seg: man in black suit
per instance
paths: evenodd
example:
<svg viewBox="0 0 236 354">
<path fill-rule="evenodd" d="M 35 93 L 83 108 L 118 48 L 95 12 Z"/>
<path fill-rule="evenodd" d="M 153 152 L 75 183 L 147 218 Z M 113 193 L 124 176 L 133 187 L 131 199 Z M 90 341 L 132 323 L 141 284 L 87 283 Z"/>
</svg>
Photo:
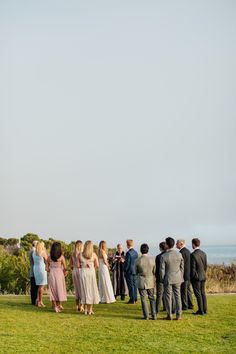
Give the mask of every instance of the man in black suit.
<svg viewBox="0 0 236 354">
<path fill-rule="evenodd" d="M 207 266 L 207 257 L 205 253 L 199 248 L 200 246 L 200 240 L 197 238 L 193 238 L 192 241 L 192 247 L 194 250 L 191 254 L 191 281 L 194 293 L 196 297 L 198 306 L 198 311 L 193 314 L 199 315 L 202 315 L 207 313 L 207 301 L 205 291 L 205 286 Z"/>
<path fill-rule="evenodd" d="M 136 275 L 136 271 L 135 264 L 138 257 L 138 253 L 133 249 L 134 241 L 130 239 L 126 241 L 126 242 L 128 250 L 125 256 L 124 271 L 125 276 L 129 292 L 129 296 L 130 298 L 128 302 L 126 303 L 131 304 L 135 304 L 137 301 L 137 292 Z"/>
<path fill-rule="evenodd" d="M 184 281 L 181 285 L 181 292 L 182 310 L 184 310 L 193 309 L 192 294 L 190 288 L 190 276 L 191 264 L 190 259 L 191 255 L 190 251 L 186 248 L 185 241 L 186 240 L 180 239 L 176 241 L 176 246 L 180 251 L 184 260 Z"/>
<path fill-rule="evenodd" d="M 155 265 L 156 287 L 156 313 L 158 313 L 160 311 L 161 299 L 163 303 L 163 310 L 165 310 L 164 298 L 163 297 L 164 290 L 164 286 L 163 282 L 161 282 L 160 268 L 160 264 L 162 255 L 166 252 L 167 248 L 167 246 L 165 242 L 161 242 L 159 245 L 159 247 L 160 253 L 156 256 L 155 263 L 156 267 Z"/>
</svg>

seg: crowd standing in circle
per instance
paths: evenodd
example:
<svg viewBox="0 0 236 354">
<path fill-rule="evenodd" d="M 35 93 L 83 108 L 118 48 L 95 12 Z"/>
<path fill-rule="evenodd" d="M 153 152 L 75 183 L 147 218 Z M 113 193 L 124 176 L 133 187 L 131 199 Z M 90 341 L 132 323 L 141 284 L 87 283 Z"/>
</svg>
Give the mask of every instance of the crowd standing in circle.
<svg viewBox="0 0 236 354">
<path fill-rule="evenodd" d="M 149 255 L 149 246 L 144 242 L 140 248 L 140 257 L 134 247 L 134 241 L 130 239 L 126 240 L 127 252 L 125 253 L 121 244 L 117 244 L 117 250 L 114 255 L 108 257 L 107 242 L 102 240 L 99 244 L 98 255 L 94 252 L 93 242 L 89 240 L 84 243 L 80 240 L 76 241 L 70 259 L 69 266 L 71 271 L 75 293 L 76 310 L 87 315 L 94 315 L 93 305 L 101 303 L 109 304 L 115 302 L 118 295 L 123 302 L 128 293 L 130 298 L 126 303 L 132 305 L 137 303 L 137 293 L 139 292 L 144 320 L 158 318 L 162 301 L 163 310 L 167 312 L 166 320 L 172 320 L 174 313 L 176 321 L 182 319 L 182 311 L 193 309 L 192 295 L 190 285 L 191 283 L 197 302 L 198 310 L 192 314 L 199 315 L 207 314 L 207 301 L 205 291 L 205 286 L 207 266 L 207 256 L 200 248 L 200 241 L 197 237 L 192 239 L 192 253 L 186 248 L 184 239 L 178 239 L 176 244 L 174 238 L 168 237 L 158 245 L 160 252 L 155 258 Z M 44 288 L 48 283 L 49 295 L 55 312 L 63 311 L 62 301 L 67 301 L 65 278 L 68 273 L 62 247 L 60 242 L 54 242 L 51 247 L 50 253 L 48 257 L 43 241 L 33 241 L 32 248 L 29 253 L 30 263 L 31 297 L 31 303 L 39 307 L 45 307 L 42 300 Z M 150 305 L 150 317 L 146 296 L 148 297 Z M 96 269 L 98 269 L 98 285 L 96 275 Z M 112 274 L 112 282 L 110 276 L 110 270 Z"/>
</svg>

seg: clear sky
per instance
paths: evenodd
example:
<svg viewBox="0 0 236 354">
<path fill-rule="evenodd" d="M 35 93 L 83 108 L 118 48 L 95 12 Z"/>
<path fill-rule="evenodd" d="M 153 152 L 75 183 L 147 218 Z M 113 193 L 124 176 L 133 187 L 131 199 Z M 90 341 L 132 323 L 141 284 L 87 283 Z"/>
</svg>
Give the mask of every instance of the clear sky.
<svg viewBox="0 0 236 354">
<path fill-rule="evenodd" d="M 0 155 L 1 159 L 0 180 L 0 237 L 21 236 L 28 232 L 36 233 L 45 238 L 52 237 L 69 241 L 78 239 L 107 240 L 110 247 L 131 236 L 138 244 L 144 240 L 155 245 L 166 236 L 183 237 L 188 241 L 195 235 L 199 236 L 204 244 L 236 244 L 236 2 L 232 0 L 169 1 L 133 0 L 16 1 L 0 0 Z"/>
</svg>

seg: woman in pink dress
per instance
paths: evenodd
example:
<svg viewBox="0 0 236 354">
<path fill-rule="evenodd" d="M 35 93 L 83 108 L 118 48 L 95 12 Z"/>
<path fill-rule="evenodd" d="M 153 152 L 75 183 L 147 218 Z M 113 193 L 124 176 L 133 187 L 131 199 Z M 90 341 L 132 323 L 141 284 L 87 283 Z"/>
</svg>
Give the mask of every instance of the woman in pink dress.
<svg viewBox="0 0 236 354">
<path fill-rule="evenodd" d="M 84 312 L 84 308 L 82 303 L 81 305 L 81 293 L 79 276 L 80 272 L 80 266 L 79 257 L 80 255 L 83 251 L 83 242 L 79 240 L 75 242 L 75 244 L 73 252 L 71 255 L 70 260 L 70 268 L 72 271 L 72 278 L 74 286 L 75 291 L 76 305 L 76 309 L 81 312 Z"/>
<path fill-rule="evenodd" d="M 47 267 L 47 271 L 49 272 L 48 281 L 49 290 L 50 296 L 50 300 L 52 301 L 52 305 L 55 311 L 56 312 L 60 312 L 64 308 L 60 305 L 62 301 L 67 301 L 66 289 L 65 280 L 65 276 L 67 275 L 65 258 L 62 253 L 62 248 L 60 242 L 54 242 L 52 245 L 50 255 L 48 258 Z"/>
</svg>

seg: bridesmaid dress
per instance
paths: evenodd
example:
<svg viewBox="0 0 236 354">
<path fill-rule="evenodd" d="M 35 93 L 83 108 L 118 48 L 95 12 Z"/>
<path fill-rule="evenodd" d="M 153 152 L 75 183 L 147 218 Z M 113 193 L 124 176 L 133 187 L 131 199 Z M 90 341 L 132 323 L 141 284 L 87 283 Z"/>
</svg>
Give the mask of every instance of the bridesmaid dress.
<svg viewBox="0 0 236 354">
<path fill-rule="evenodd" d="M 51 301 L 67 301 L 66 287 L 65 282 L 65 278 L 63 270 L 63 266 L 61 262 L 55 262 L 51 260 L 50 263 L 49 267 L 50 269 L 48 279 L 50 298 Z"/>
<path fill-rule="evenodd" d="M 104 262 L 103 258 L 99 258 L 99 291 L 101 302 L 102 303 L 112 303 L 116 301 L 114 295 L 114 293 L 110 277 L 109 270 L 107 266 Z M 105 256 L 107 260 L 107 255 L 105 255 Z"/>
<path fill-rule="evenodd" d="M 34 251 L 32 255 L 34 264 L 33 269 L 34 276 L 36 285 L 39 286 L 47 285 L 47 272 L 46 272 L 44 259 L 42 256 L 38 256 L 36 253 L 36 251 Z"/>
<path fill-rule="evenodd" d="M 73 255 L 72 254 L 73 269 L 72 274 L 72 278 L 75 291 L 75 296 L 76 300 L 81 300 L 81 295 L 80 282 L 79 277 L 80 279 L 80 269 L 77 265 L 77 261 L 75 256 Z"/>
<path fill-rule="evenodd" d="M 89 259 L 84 258 L 82 254 L 80 254 L 80 275 L 79 275 L 81 294 L 81 303 L 83 304 L 87 304 L 91 305 L 94 304 L 98 304 L 100 301 L 100 299 L 97 285 L 96 276 L 94 265 L 94 261 L 93 256 Z"/>
</svg>

